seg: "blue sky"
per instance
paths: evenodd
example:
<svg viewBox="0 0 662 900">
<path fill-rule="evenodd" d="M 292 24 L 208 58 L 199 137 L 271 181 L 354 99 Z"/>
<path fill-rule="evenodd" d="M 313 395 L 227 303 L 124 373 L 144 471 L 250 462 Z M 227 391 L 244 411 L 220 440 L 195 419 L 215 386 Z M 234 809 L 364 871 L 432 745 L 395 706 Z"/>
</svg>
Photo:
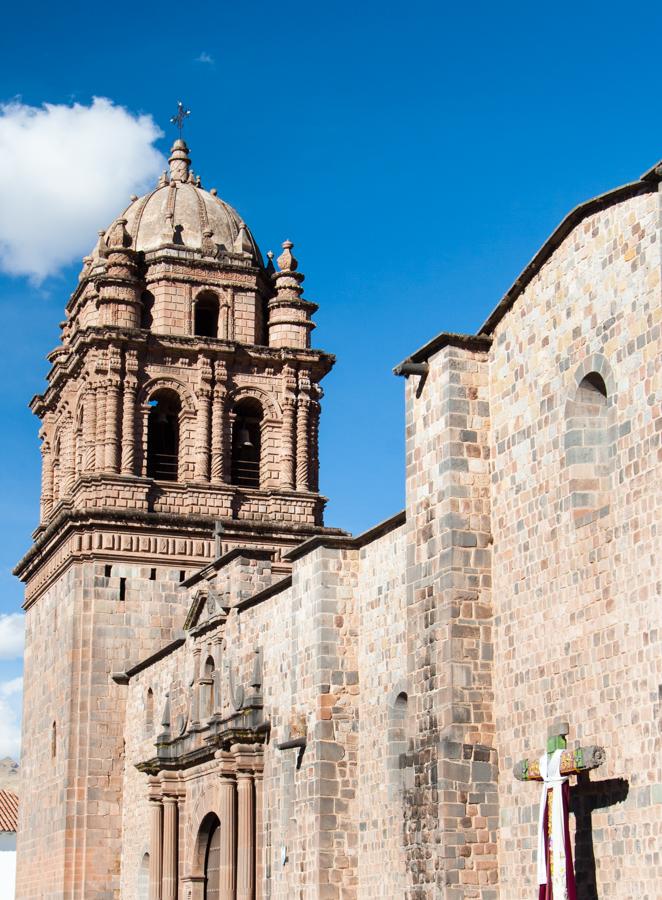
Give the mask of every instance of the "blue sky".
<svg viewBox="0 0 662 900">
<path fill-rule="evenodd" d="M 659 46 L 662 18 L 659 4 L 569 3 L 336 3 L 238 4 L 217 1 L 190 6 L 162 3 L 116 4 L 110 12 L 84 4 L 11 4 L 4 12 L 0 51 L 3 60 L 0 103 L 89 107 L 94 96 L 151 119 L 165 134 L 154 146 L 165 154 L 174 135 L 169 120 L 180 97 L 193 111 L 185 129 L 196 172 L 242 213 L 264 252 L 291 238 L 305 278 L 306 296 L 320 304 L 314 344 L 338 355 L 337 369 L 327 378 L 322 425 L 322 491 L 331 498 L 326 521 L 358 532 L 403 507 L 403 384 L 390 373 L 393 365 L 440 330 L 475 331 L 535 251 L 569 209 L 586 198 L 634 179 L 661 157 Z M 65 136 L 20 159 L 20 175 L 0 144 L 0 212 L 0 246 L 5 244 L 0 283 L 5 342 L 0 362 L 0 387 L 5 423 L 0 472 L 0 616 L 19 610 L 22 588 L 9 572 L 28 546 L 37 520 L 39 469 L 37 424 L 26 407 L 31 396 L 43 388 L 47 354 L 56 344 L 65 302 L 76 281 L 81 255 L 127 200 L 126 191 L 104 200 L 107 218 L 93 224 L 84 217 L 95 153 L 72 125 Z M 50 228 L 64 264 L 40 279 L 13 274 L 31 228 Z M 7 619 L 0 619 L 0 719 L 7 704 L 16 714 L 20 663 Z M 112 194 L 127 157 L 125 137 L 110 126 L 96 171 L 98 191 Z M 60 154 L 57 185 L 78 194 L 73 204 L 49 189 L 50 163 Z M 22 191 L 47 198 L 36 214 L 21 201 Z M 150 172 L 149 139 L 132 160 Z"/>
</svg>

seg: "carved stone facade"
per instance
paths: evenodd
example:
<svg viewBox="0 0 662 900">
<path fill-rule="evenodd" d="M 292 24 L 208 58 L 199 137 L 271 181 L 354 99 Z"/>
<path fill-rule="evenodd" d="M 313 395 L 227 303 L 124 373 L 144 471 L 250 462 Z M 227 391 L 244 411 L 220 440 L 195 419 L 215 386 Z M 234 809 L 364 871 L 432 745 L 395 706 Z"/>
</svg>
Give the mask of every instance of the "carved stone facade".
<svg viewBox="0 0 662 900">
<path fill-rule="evenodd" d="M 301 276 L 288 241 L 277 265 L 265 264 L 244 222 L 191 174 L 187 148 L 178 141 L 158 189 L 132 204 L 101 238 L 72 297 L 47 389 L 32 405 L 43 422 L 42 521 L 18 573 L 26 582 L 25 776 L 19 838 L 18 898 L 75 897 L 216 900 L 400 898 L 411 900 L 521 900 L 535 895 L 537 791 L 513 778 L 513 763 L 542 750 L 549 722 L 561 716 L 571 722 L 571 742 L 607 747 L 601 770 L 572 787 L 572 827 L 578 883 L 585 896 L 656 897 L 662 874 L 662 775 L 659 516 L 662 505 L 662 275 L 660 169 L 572 211 L 475 335 L 440 334 L 395 369 L 406 378 L 406 510 L 357 538 L 322 527 L 317 444 L 322 379 L 334 360 L 309 346 L 314 305 L 302 299 Z"/>
</svg>

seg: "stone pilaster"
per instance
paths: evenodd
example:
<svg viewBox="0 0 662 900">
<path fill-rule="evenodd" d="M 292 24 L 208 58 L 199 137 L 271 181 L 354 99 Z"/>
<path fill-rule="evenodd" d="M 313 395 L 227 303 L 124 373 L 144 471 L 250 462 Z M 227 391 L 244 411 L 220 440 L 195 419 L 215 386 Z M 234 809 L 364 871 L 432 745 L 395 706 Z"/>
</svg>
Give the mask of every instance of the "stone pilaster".
<svg viewBox="0 0 662 900">
<path fill-rule="evenodd" d="M 261 765 L 254 771 L 253 780 L 254 785 L 255 823 L 255 900 L 262 900 L 263 896 L 263 886 L 265 867 L 264 852 L 265 854 L 264 839 L 264 819 L 263 796 L 263 773 Z"/>
<path fill-rule="evenodd" d="M 135 475 L 135 467 L 136 432 L 135 428 L 138 361 L 136 352 L 130 349 L 126 354 L 124 383 L 123 391 L 122 430 L 122 443 L 121 470 L 123 475 Z"/>
<path fill-rule="evenodd" d="M 255 862 L 254 834 L 254 812 L 253 777 L 251 772 L 237 771 L 237 900 L 253 900 L 254 896 Z"/>
<path fill-rule="evenodd" d="M 177 797 L 165 795 L 163 799 L 163 867 L 162 890 L 162 900 L 177 900 L 178 828 L 178 804 Z"/>
<path fill-rule="evenodd" d="M 150 819 L 150 840 L 149 896 L 149 900 L 162 900 L 162 865 L 163 843 L 163 805 L 160 798 L 149 797 Z"/>
<path fill-rule="evenodd" d="M 219 789 L 219 815 L 221 826 L 219 889 L 219 900 L 235 900 L 235 862 L 236 826 L 235 779 L 224 773 L 220 776 Z"/>
</svg>

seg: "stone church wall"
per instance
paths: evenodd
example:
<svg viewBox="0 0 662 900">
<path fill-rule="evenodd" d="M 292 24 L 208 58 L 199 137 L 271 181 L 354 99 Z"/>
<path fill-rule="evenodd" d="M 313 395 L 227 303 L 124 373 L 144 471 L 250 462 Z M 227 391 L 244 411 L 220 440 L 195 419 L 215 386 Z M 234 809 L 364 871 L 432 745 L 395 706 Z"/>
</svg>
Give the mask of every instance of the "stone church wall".
<svg viewBox="0 0 662 900">
<path fill-rule="evenodd" d="M 579 896 L 658 898 L 662 881 L 662 740 L 659 729 L 662 689 L 662 632 L 660 628 L 660 520 L 662 516 L 662 365 L 659 195 L 649 194 L 614 205 L 581 221 L 538 273 L 497 328 L 490 361 L 493 473 L 494 592 L 496 624 L 495 671 L 500 813 L 499 859 L 501 899 L 524 900 L 533 896 L 539 786 L 515 781 L 510 768 L 519 758 L 540 756 L 550 722 L 558 717 L 570 720 L 570 745 L 605 745 L 607 759 L 586 784 L 572 788 Z M 608 390 L 604 433 L 570 434 L 569 415 L 580 380 L 592 370 L 602 375 Z M 596 478 L 602 479 L 600 503 L 579 511 L 574 496 L 586 484 L 580 506 L 588 507 Z"/>
<path fill-rule="evenodd" d="M 451 341 L 430 356 L 426 378 L 410 377 L 406 389 L 406 537 L 406 652 L 410 686 L 408 723 L 413 746 L 411 786 L 406 790 L 405 827 L 408 880 L 406 899 L 417 900 L 434 896 L 450 900 L 497 900 L 497 772 L 494 739 L 492 664 L 493 634 L 491 587 L 490 482 L 489 438 L 490 420 L 487 355 L 479 349 Z"/>
<path fill-rule="evenodd" d="M 359 898 L 386 898 L 405 897 L 403 810 L 405 790 L 411 787 L 413 772 L 409 764 L 408 691 L 406 670 L 405 575 L 405 529 L 403 525 L 361 549 L 357 596 L 359 623 L 358 651 L 360 696 L 358 846 L 359 872 Z"/>
<path fill-rule="evenodd" d="M 215 659 L 222 672 L 223 709 L 230 712 L 227 679 L 228 667 L 235 673 L 235 684 L 249 684 L 256 646 L 262 648 L 264 713 L 272 728 L 264 756 L 263 829 L 258 864 L 264 898 L 290 898 L 303 888 L 320 898 L 397 896 L 402 889 L 403 867 L 402 801 L 406 772 L 401 766 L 408 746 L 397 697 L 406 690 L 404 643 L 404 529 L 400 527 L 360 550 L 329 546 L 317 548 L 294 562 L 292 587 L 251 608 L 231 610 L 224 631 L 223 660 Z M 138 896 L 141 872 L 149 841 L 148 780 L 134 765 L 154 755 L 154 737 L 159 730 L 166 690 L 171 692 L 171 719 L 175 717 L 193 675 L 195 640 L 189 635 L 186 644 L 132 677 L 127 692 L 123 828 L 122 897 Z M 185 772 L 185 794 L 180 803 L 180 877 L 188 874 L 201 814 L 213 805 L 218 777 L 210 762 Z M 304 732 L 308 745 L 299 760 L 297 750 L 277 750 L 277 744 Z M 145 728 L 145 703 L 149 687 L 154 691 L 154 724 L 150 734 Z M 219 634 L 211 632 L 203 640 L 217 647 Z M 385 855 L 393 863 L 385 873 Z M 359 772 L 358 761 L 362 750 L 364 763 Z"/>
<path fill-rule="evenodd" d="M 83 566 L 69 566 L 64 576 L 42 594 L 40 601 L 26 612 L 25 667 L 35 675 L 24 682 L 23 732 L 32 736 L 30 743 L 24 743 L 21 760 L 21 777 L 35 797 L 32 804 L 19 804 L 18 856 L 17 887 L 21 895 L 55 899 L 64 893 L 66 829 L 66 790 L 72 747 L 71 720 L 73 699 L 70 672 L 77 643 L 74 631 L 76 619 L 74 597 L 82 586 Z M 43 885 L 48 885 L 47 894 L 42 891 Z"/>
</svg>

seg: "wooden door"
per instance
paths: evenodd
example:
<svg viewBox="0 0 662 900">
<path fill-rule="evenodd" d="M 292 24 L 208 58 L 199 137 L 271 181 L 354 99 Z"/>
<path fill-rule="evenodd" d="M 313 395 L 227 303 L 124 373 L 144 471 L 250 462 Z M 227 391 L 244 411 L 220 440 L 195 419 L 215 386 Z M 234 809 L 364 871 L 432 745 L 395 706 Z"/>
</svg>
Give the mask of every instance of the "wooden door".
<svg viewBox="0 0 662 900">
<path fill-rule="evenodd" d="M 221 832 L 220 825 L 217 823 L 210 834 L 207 847 L 205 866 L 205 900 L 219 900 L 220 894 L 220 838 Z"/>
</svg>

